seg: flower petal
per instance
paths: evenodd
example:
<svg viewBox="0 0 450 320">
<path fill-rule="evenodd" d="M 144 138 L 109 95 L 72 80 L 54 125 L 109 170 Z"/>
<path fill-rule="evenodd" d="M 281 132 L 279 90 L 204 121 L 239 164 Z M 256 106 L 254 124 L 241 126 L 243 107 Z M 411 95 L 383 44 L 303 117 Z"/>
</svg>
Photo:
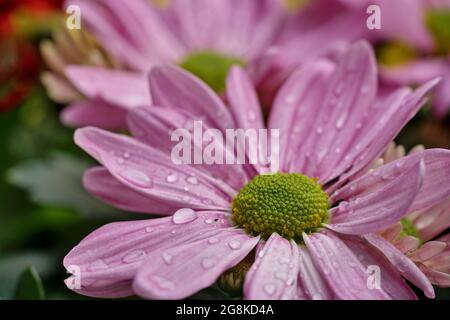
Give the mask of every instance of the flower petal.
<svg viewBox="0 0 450 320">
<path fill-rule="evenodd" d="M 356 255 L 342 240 L 328 232 L 326 233 L 315 233 L 309 236 L 304 235 L 304 241 L 311 255 L 313 261 L 319 271 L 334 293 L 334 295 L 340 299 L 349 300 L 358 300 L 389 299 L 393 298 L 390 294 L 389 286 L 385 286 L 383 282 L 380 283 L 382 289 L 369 289 L 369 276 L 365 265 L 359 261 Z"/>
<path fill-rule="evenodd" d="M 221 129 L 223 133 L 227 129 L 235 128 L 234 122 L 229 111 L 218 96 L 203 82 L 193 75 L 175 66 L 160 66 L 152 69 L 149 76 L 151 95 L 155 105 L 172 108 L 189 112 L 192 120 L 203 121 L 207 127 Z"/>
<path fill-rule="evenodd" d="M 268 127 L 271 129 L 280 129 L 280 170 L 290 172 L 303 172 L 308 157 L 304 149 L 308 141 L 312 139 L 316 129 L 315 124 L 316 119 L 320 110 L 317 106 L 322 104 L 328 80 L 334 69 L 334 65 L 330 61 L 324 60 L 319 60 L 303 66 L 295 71 L 280 89 L 276 97 L 270 114 Z"/>
<path fill-rule="evenodd" d="M 168 154 L 171 153 L 176 144 L 171 138 L 173 131 L 182 128 L 186 129 L 193 138 L 190 145 L 191 153 L 197 152 L 204 156 L 207 146 L 212 145 L 211 141 L 205 141 L 205 137 L 201 137 L 199 145 L 189 121 L 189 115 L 184 114 L 177 110 L 166 108 L 153 106 L 133 109 L 128 115 L 128 126 L 135 137 L 156 149 Z M 214 149 L 217 153 L 220 149 L 222 156 L 222 163 L 212 163 L 210 164 L 205 162 L 206 157 L 202 157 L 202 163 L 194 164 L 191 166 L 227 183 L 237 190 L 243 187 L 247 182 L 250 176 L 246 172 L 242 164 L 233 164 L 223 165 L 226 161 L 227 154 L 233 154 L 234 151 L 227 147 L 226 142 L 219 139 L 214 139 Z M 204 136 L 206 136 L 208 128 L 203 125 L 201 128 Z M 187 123 L 188 127 L 185 127 Z"/>
<path fill-rule="evenodd" d="M 75 102 L 65 108 L 61 114 L 61 121 L 68 126 L 73 127 L 94 126 L 110 130 L 120 129 L 125 127 L 126 111 L 122 109 L 102 101 L 94 101 L 90 100 L 86 101 Z"/>
<path fill-rule="evenodd" d="M 298 286 L 302 294 L 299 298 L 303 299 L 320 300 L 331 300 L 336 299 L 333 292 L 318 271 L 314 263 L 308 250 L 302 246 L 299 249 L 299 271 Z"/>
<path fill-rule="evenodd" d="M 368 241 L 370 245 L 379 250 L 398 270 L 405 278 L 418 287 L 423 290 L 426 296 L 430 298 L 435 298 L 434 290 L 430 282 L 427 277 L 423 274 L 413 261 L 406 256 L 401 252 L 393 245 L 381 237 L 373 234 L 369 235 L 365 235 L 364 238 Z"/>
<path fill-rule="evenodd" d="M 383 171 L 383 167 L 376 169 L 373 173 L 361 178 L 364 184 L 366 184 L 364 179 L 373 180 L 374 174 L 377 178 L 377 185 L 373 187 L 368 191 L 364 190 L 362 194 L 354 193 L 351 200 L 341 202 L 338 206 L 330 210 L 331 222 L 328 226 L 329 228 L 342 233 L 353 234 L 360 234 L 383 231 L 399 220 L 408 213 L 409 208 L 416 197 L 422 185 L 424 174 L 424 162 L 417 156 L 413 161 L 409 161 L 402 170 L 395 172 L 388 176 L 380 175 L 380 171 Z M 356 184 L 352 186 L 361 188 L 361 185 Z M 392 163 L 395 168 L 395 161 Z"/>
<path fill-rule="evenodd" d="M 147 81 L 145 76 L 139 73 L 128 72 L 115 70 L 110 70 L 97 67 L 75 66 L 68 66 L 65 71 L 66 75 L 72 82 L 83 94 L 92 99 L 99 99 L 119 107 L 127 109 L 139 106 L 149 105 L 151 102 Z"/>
<path fill-rule="evenodd" d="M 162 250 L 151 255 L 151 259 L 139 269 L 134 281 L 133 288 L 137 294 L 146 298 L 157 299 L 180 299 L 188 297 L 196 292 L 213 284 L 222 273 L 238 264 L 258 243 L 260 237 L 252 238 L 239 229 L 223 229 L 208 233 L 204 233 L 201 240 L 195 241 L 189 241 L 182 245 L 178 245 L 166 250 Z"/>
<path fill-rule="evenodd" d="M 138 269 L 148 259 L 152 260 L 152 253 L 200 239 L 205 239 L 201 232 L 224 232 L 220 230 L 229 230 L 228 216 L 220 213 L 212 212 L 195 212 L 190 216 L 191 222 L 181 223 L 175 223 L 173 217 L 125 222 L 112 223 L 99 228 L 84 239 L 68 253 L 64 260 L 64 266 L 69 270 L 73 270 L 74 266 L 78 268 L 81 285 L 79 292 L 87 295 L 100 296 L 103 291 L 108 296 L 113 295 L 114 283 L 119 289 L 123 283 L 132 281 Z M 124 290 L 119 290 L 118 295 L 122 295 Z"/>
<path fill-rule="evenodd" d="M 166 214 L 170 215 L 174 213 L 176 209 L 169 204 L 154 198 L 149 197 L 137 192 L 121 183 L 111 175 L 107 169 L 103 167 L 95 167 L 85 172 L 83 179 L 83 184 L 87 191 L 96 197 L 109 204 L 120 209 L 134 212 L 151 213 Z"/>
<path fill-rule="evenodd" d="M 291 300 L 295 297 L 297 284 L 298 266 L 298 245 L 293 241 L 289 241 L 274 233 L 267 241 L 264 247 L 259 252 L 253 265 L 246 276 L 244 286 L 244 295 L 246 299 L 255 300 L 287 299 Z"/>
<path fill-rule="evenodd" d="M 94 128 L 85 128 L 76 130 L 75 137 L 75 142 L 109 170 L 109 171 L 118 181 L 143 195 L 149 196 L 153 199 L 158 199 L 176 208 L 190 207 L 194 209 L 211 209 L 228 210 L 231 200 L 236 192 L 229 186 L 188 165 L 175 165 L 169 157 L 161 152 L 124 135 L 120 135 Z"/>
</svg>

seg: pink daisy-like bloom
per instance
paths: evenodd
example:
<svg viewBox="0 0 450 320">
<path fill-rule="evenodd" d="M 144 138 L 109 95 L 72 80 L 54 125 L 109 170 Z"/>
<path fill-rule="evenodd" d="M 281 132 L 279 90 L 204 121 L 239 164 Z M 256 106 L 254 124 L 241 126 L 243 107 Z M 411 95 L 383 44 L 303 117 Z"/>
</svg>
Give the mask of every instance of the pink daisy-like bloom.
<svg viewBox="0 0 450 320">
<path fill-rule="evenodd" d="M 450 0 L 337 0 L 335 2 L 346 7 L 336 12 L 335 16 L 346 15 L 349 21 L 360 22 L 367 18 L 366 10 L 368 6 L 374 4 L 380 6 L 381 22 L 381 30 L 365 30 L 362 37 L 375 43 L 384 42 L 394 42 L 398 44 L 409 46 L 408 51 L 414 51 L 415 58 L 394 66 L 383 66 L 381 73 L 382 79 L 389 85 L 399 86 L 410 85 L 417 85 L 438 77 L 442 78 L 434 93 L 432 102 L 434 116 L 441 117 L 446 115 L 450 108 L 450 39 L 448 33 L 450 14 Z"/>
<path fill-rule="evenodd" d="M 267 129 L 280 129 L 280 168 L 277 174 L 257 165 L 175 165 L 170 159 L 171 143 L 167 133 L 201 119 L 206 127 L 223 131 L 230 128 L 265 128 L 255 91 L 246 73 L 237 66 L 232 69 L 227 80 L 227 99 L 230 108 L 207 86 L 194 76 L 176 67 L 167 66 L 154 68 L 149 75 L 149 83 L 154 105 L 148 108 L 137 108 L 128 115 L 128 127 L 133 137 L 121 135 L 94 128 L 78 129 L 75 135 L 75 142 L 103 165 L 88 171 L 84 177 L 85 187 L 95 196 L 119 208 L 135 211 L 174 215 L 157 219 L 112 223 L 95 231 L 83 240 L 64 259 L 65 268 L 78 267 L 81 284 L 75 291 L 93 297 L 122 297 L 136 294 L 146 298 L 180 299 L 211 285 L 226 271 L 234 267 L 255 250 L 255 261 L 245 276 L 243 296 L 247 299 L 415 299 L 416 295 L 404 279 L 423 290 L 428 298 L 435 295 L 429 280 L 416 264 L 387 240 L 376 234 L 388 228 L 410 213 L 435 205 L 450 195 L 450 151 L 442 149 L 431 149 L 401 158 L 368 172 L 393 139 L 423 104 L 425 95 L 438 81 L 431 81 L 413 92 L 407 88 L 401 88 L 387 97 L 377 97 L 377 68 L 371 47 L 363 42 L 351 46 L 337 63 L 326 60 L 317 60 L 297 70 L 282 87 L 274 102 Z M 380 288 L 371 288 L 368 284 L 367 268 L 377 266 L 381 273 Z"/>
<path fill-rule="evenodd" d="M 414 261 L 429 279 L 432 284 L 442 287 L 450 287 L 450 259 L 449 234 L 439 236 L 450 227 L 450 197 L 449 197 L 432 206 L 409 214 L 402 219 L 402 222 L 397 223 L 381 233 L 384 238 L 392 243 L 401 251 Z M 392 142 L 381 158 L 384 163 L 389 163 L 402 158 L 405 154 L 405 150 L 402 145 L 397 146 Z M 413 148 L 409 153 L 411 155 L 423 151 L 424 147 L 419 145 Z"/>
<path fill-rule="evenodd" d="M 109 129 L 125 127 L 126 112 L 131 108 L 152 104 L 147 88 L 146 74 L 152 67 L 162 64 L 174 64 L 179 65 L 199 76 L 217 91 L 222 91 L 229 67 L 233 64 L 247 65 L 249 69 L 257 69 L 259 64 L 264 62 L 265 53 L 275 42 L 285 14 L 281 1 L 275 0 L 221 0 L 217 1 L 203 0 L 172 0 L 162 7 L 145 0 L 124 1 L 120 0 L 68 0 L 66 6 L 76 5 L 80 7 L 83 21 L 82 27 L 87 29 L 105 50 L 123 66 L 123 70 L 108 69 L 76 65 L 66 67 L 66 76 L 77 89 L 85 96 L 87 100 L 74 102 L 65 109 L 62 115 L 63 122 L 74 127 L 93 125 Z"/>
</svg>

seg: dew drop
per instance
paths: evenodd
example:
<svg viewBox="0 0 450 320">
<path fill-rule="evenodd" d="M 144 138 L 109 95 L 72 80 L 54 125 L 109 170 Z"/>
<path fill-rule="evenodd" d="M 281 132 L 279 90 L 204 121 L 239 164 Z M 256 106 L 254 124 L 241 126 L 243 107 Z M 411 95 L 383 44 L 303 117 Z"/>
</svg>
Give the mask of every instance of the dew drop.
<svg viewBox="0 0 450 320">
<path fill-rule="evenodd" d="M 99 259 L 89 265 L 87 269 L 89 270 L 87 271 L 93 271 L 102 270 L 108 268 L 108 265 L 101 259 Z"/>
<path fill-rule="evenodd" d="M 253 122 L 254 121 L 256 120 L 256 116 L 255 112 L 251 111 L 249 111 L 248 114 L 248 119 Z"/>
<path fill-rule="evenodd" d="M 121 165 L 122 164 L 124 163 L 124 159 L 122 158 L 117 158 L 117 163 Z"/>
<path fill-rule="evenodd" d="M 343 201 L 339 203 L 339 207 L 338 205 L 340 211 L 344 211 L 348 209 L 349 207 L 349 203 L 347 201 Z"/>
<path fill-rule="evenodd" d="M 195 211 L 189 208 L 182 208 L 175 212 L 172 218 L 172 221 L 176 224 L 181 224 L 188 223 L 194 221 L 197 217 L 197 215 Z"/>
<path fill-rule="evenodd" d="M 209 244 L 215 244 L 219 242 L 219 239 L 215 238 L 210 238 L 208 241 Z"/>
<path fill-rule="evenodd" d="M 121 174 L 124 179 L 125 179 L 129 182 L 137 186 L 144 188 L 152 188 L 153 186 L 152 180 L 144 173 L 140 171 L 133 169 L 125 169 Z"/>
<path fill-rule="evenodd" d="M 173 256 L 171 254 L 164 252 L 162 255 L 162 257 L 164 261 L 167 265 L 170 265 L 172 262 Z"/>
<path fill-rule="evenodd" d="M 134 251 L 133 251 L 124 256 L 122 260 L 123 260 L 124 263 L 132 263 L 141 260 L 146 256 L 146 252 L 142 250 L 136 250 Z"/>
<path fill-rule="evenodd" d="M 321 293 L 315 293 L 314 295 L 313 293 L 312 299 L 315 300 L 323 300 L 323 297 Z"/>
<path fill-rule="evenodd" d="M 160 289 L 167 290 L 174 290 L 175 288 L 175 286 L 173 282 L 163 277 L 154 275 L 151 278 L 151 279 Z"/>
<path fill-rule="evenodd" d="M 209 269 L 215 266 L 216 264 L 215 260 L 210 258 L 206 258 L 202 260 L 201 264 L 204 269 Z"/>
<path fill-rule="evenodd" d="M 214 220 L 209 218 L 210 219 L 206 219 L 204 222 L 207 224 L 211 224 L 215 221 Z"/>
<path fill-rule="evenodd" d="M 150 233 L 154 231 L 154 228 L 150 226 L 148 227 L 146 227 L 145 231 L 148 233 Z"/>
<path fill-rule="evenodd" d="M 323 132 L 323 128 L 321 127 L 319 127 L 316 129 L 316 133 L 319 135 L 321 135 Z"/>
<path fill-rule="evenodd" d="M 265 292 L 269 295 L 273 295 L 275 292 L 276 288 L 274 284 L 265 284 L 264 287 L 263 286 Z"/>
<path fill-rule="evenodd" d="M 198 180 L 195 176 L 192 176 L 188 178 L 187 179 L 186 181 L 191 184 L 194 185 L 198 185 L 199 181 Z"/>
<path fill-rule="evenodd" d="M 288 274 L 285 272 L 281 271 L 277 271 L 275 274 L 275 278 L 280 279 L 278 280 L 286 281 L 288 277 Z"/>
<path fill-rule="evenodd" d="M 295 95 L 291 94 L 292 95 L 288 95 L 285 100 L 287 104 L 288 103 L 290 104 L 294 102 L 295 102 L 296 98 L 295 99 Z"/>
<path fill-rule="evenodd" d="M 236 240 L 233 240 L 228 243 L 228 244 L 231 249 L 236 250 L 240 248 L 241 246 L 241 245 L 240 241 Z"/>
<path fill-rule="evenodd" d="M 176 173 L 171 173 L 173 174 L 169 174 L 166 178 L 166 181 L 169 183 L 176 183 L 174 182 L 178 181 L 178 174 Z"/>
</svg>

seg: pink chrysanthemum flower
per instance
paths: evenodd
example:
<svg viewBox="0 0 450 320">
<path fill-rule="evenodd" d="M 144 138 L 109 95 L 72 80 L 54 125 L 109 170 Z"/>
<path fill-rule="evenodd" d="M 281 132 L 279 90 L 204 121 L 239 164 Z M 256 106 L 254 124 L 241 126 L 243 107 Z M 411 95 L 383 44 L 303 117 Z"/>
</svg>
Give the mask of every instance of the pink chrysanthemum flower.
<svg viewBox="0 0 450 320">
<path fill-rule="evenodd" d="M 436 116 L 442 117 L 446 115 L 450 108 L 450 37 L 448 32 L 450 25 L 450 0 L 397 0 L 393 1 L 387 0 L 364 1 L 340 0 L 347 3 L 349 10 L 354 12 L 355 16 L 362 13 L 368 5 L 375 4 L 380 6 L 381 12 L 382 26 L 380 30 L 367 30 L 365 37 L 369 37 L 376 41 L 390 41 L 395 43 L 393 52 L 406 60 L 383 68 L 382 73 L 383 78 L 390 84 L 399 85 L 416 85 L 437 77 L 442 77 L 441 83 L 437 86 L 433 98 L 433 111 Z M 399 57 L 393 58 L 399 61 Z M 401 11 L 402 15 L 397 14 Z"/>
<path fill-rule="evenodd" d="M 83 21 L 82 28 L 86 28 L 110 55 L 123 65 L 124 70 L 114 70 L 103 68 L 74 65 L 66 68 L 66 75 L 72 83 L 88 100 L 76 101 L 63 111 L 62 118 L 64 122 L 75 127 L 93 125 L 109 129 L 125 127 L 125 115 L 127 110 L 134 107 L 149 105 L 151 100 L 147 93 L 146 74 L 152 67 L 161 64 L 176 64 L 197 75 L 218 92 L 224 90 L 224 81 L 231 65 L 238 64 L 256 70 L 269 49 L 276 41 L 285 13 L 281 1 L 277 0 L 172 0 L 162 7 L 145 0 L 124 1 L 120 0 L 68 0 L 65 6 L 76 5 L 80 7 Z"/>
<path fill-rule="evenodd" d="M 350 48 L 336 64 L 326 60 L 314 61 L 295 72 L 283 86 L 275 100 L 267 127 L 280 129 L 280 172 L 268 172 L 256 165 L 175 165 L 170 159 L 171 145 L 167 133 L 201 118 L 206 127 L 223 131 L 228 128 L 265 128 L 255 91 L 246 73 L 238 67 L 233 68 L 227 80 L 228 109 L 212 90 L 192 75 L 176 67 L 157 67 L 150 72 L 149 81 L 154 107 L 133 109 L 128 118 L 128 126 L 133 138 L 93 128 L 79 129 L 75 135 L 75 142 L 103 165 L 86 172 L 83 183 L 92 194 L 122 209 L 173 215 L 166 218 L 114 223 L 104 226 L 84 239 L 64 259 L 65 268 L 78 267 L 81 287 L 74 289 L 81 294 L 98 297 L 122 297 L 136 294 L 146 298 L 184 298 L 214 283 L 222 274 L 253 254 L 255 259 L 244 280 L 244 298 L 249 299 L 416 299 L 415 294 L 404 278 L 424 291 L 429 298 L 435 295 L 429 280 L 413 261 L 377 233 L 387 229 L 408 214 L 434 205 L 450 195 L 450 151 L 441 149 L 432 149 L 402 158 L 367 172 L 402 128 L 421 106 L 425 95 L 437 82 L 431 82 L 413 92 L 403 87 L 387 97 L 377 97 L 377 69 L 372 50 L 366 43 L 357 43 Z M 381 282 L 375 287 L 369 285 L 367 270 L 375 267 L 380 270 Z"/>
<path fill-rule="evenodd" d="M 432 284 L 442 287 L 450 287 L 450 241 L 449 234 L 442 235 L 450 226 L 450 197 L 449 197 L 432 206 L 409 214 L 403 218 L 401 222 L 395 224 L 391 227 L 381 233 L 384 238 L 392 243 L 401 251 L 414 261 L 429 279 Z M 381 158 L 383 163 L 389 163 L 401 159 L 405 154 L 405 150 L 403 146 L 397 146 L 392 142 Z M 411 155 L 424 151 L 424 146 L 416 146 L 408 153 Z"/>
</svg>

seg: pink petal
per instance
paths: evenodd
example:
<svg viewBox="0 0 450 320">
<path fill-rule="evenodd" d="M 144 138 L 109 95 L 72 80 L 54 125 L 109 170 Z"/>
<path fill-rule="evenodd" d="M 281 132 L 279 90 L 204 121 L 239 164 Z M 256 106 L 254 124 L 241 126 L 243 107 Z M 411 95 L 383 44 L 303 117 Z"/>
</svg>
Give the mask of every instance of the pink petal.
<svg viewBox="0 0 450 320">
<path fill-rule="evenodd" d="M 424 291 L 425 295 L 430 298 L 434 298 L 434 290 L 430 282 L 426 276 L 420 271 L 416 264 L 401 252 L 393 245 L 387 241 L 380 237 L 376 235 L 367 235 L 363 237 L 372 245 L 372 246 L 380 251 L 398 270 L 404 277 L 419 288 Z"/>
<path fill-rule="evenodd" d="M 189 241 L 184 244 L 161 250 L 152 254 L 148 262 L 140 267 L 134 281 L 133 288 L 138 295 L 152 299 L 180 299 L 188 297 L 196 292 L 213 284 L 222 273 L 238 264 L 258 243 L 260 237 L 252 238 L 239 229 L 222 229 L 214 232 L 204 233 L 198 241 Z"/>
<path fill-rule="evenodd" d="M 334 65 L 330 62 L 326 60 L 319 60 L 319 61 L 308 64 L 296 70 L 280 89 L 275 99 L 273 107 L 270 114 L 268 127 L 271 129 L 280 129 L 280 171 L 296 172 L 304 172 L 307 159 L 307 150 L 304 150 L 308 141 L 313 139 L 316 129 L 315 122 L 320 110 L 317 106 L 322 104 L 324 97 L 324 93 L 329 78 L 334 69 Z"/>
<path fill-rule="evenodd" d="M 231 112 L 237 127 L 245 130 L 250 129 L 265 129 L 261 107 L 254 87 L 246 72 L 239 67 L 233 66 L 229 74 L 227 80 L 226 90 L 228 102 L 231 108 Z M 264 158 L 262 159 L 258 159 L 258 163 L 253 164 L 260 173 L 268 170 L 263 166 L 268 162 L 266 155 L 268 150 L 265 147 L 266 140 L 258 139 L 258 144 L 257 148 L 258 156 L 261 151 Z"/>
<path fill-rule="evenodd" d="M 437 241 L 428 241 L 417 250 L 409 256 L 413 261 L 422 262 L 424 262 L 432 258 L 442 252 L 447 248 L 447 244 L 445 242 Z"/>
<path fill-rule="evenodd" d="M 335 72 L 329 81 L 325 99 L 324 99 L 316 126 L 324 131 L 320 135 L 315 132 L 314 147 L 314 153 L 305 170 L 308 175 L 320 177 L 320 182 L 325 183 L 332 179 L 335 167 L 343 161 L 349 150 L 354 149 L 354 138 L 359 130 L 357 124 L 363 122 L 375 99 L 377 91 L 377 71 L 376 62 L 373 51 L 369 44 L 365 42 L 359 42 L 352 46 L 340 61 Z"/>
<path fill-rule="evenodd" d="M 448 198 L 440 202 L 433 206 L 417 211 L 413 213 L 409 216 L 420 235 L 420 238 L 424 241 L 430 240 L 434 238 L 450 227 L 450 196 Z"/>
<path fill-rule="evenodd" d="M 193 212 L 188 219 L 183 219 L 185 223 L 173 222 L 176 216 L 158 219 L 123 222 L 118 222 L 106 225 L 96 230 L 80 242 L 76 247 L 71 250 L 64 260 L 64 266 L 69 269 L 74 266 L 78 267 L 80 272 L 81 288 L 80 292 L 87 295 L 111 297 L 115 295 L 122 296 L 129 288 L 130 282 L 134 277 L 138 269 L 146 260 L 153 261 L 153 253 L 162 250 L 206 238 L 199 233 L 206 232 L 214 234 L 218 232 L 223 233 L 229 227 L 227 215 L 213 212 Z M 118 290 L 125 282 L 128 287 Z"/>
<path fill-rule="evenodd" d="M 66 75 L 69 79 L 83 94 L 92 99 L 100 99 L 117 106 L 127 109 L 139 106 L 149 105 L 151 102 L 147 81 L 145 76 L 139 73 L 128 72 L 115 70 L 110 70 L 97 67 L 75 66 L 70 66 L 66 68 Z"/>
<path fill-rule="evenodd" d="M 377 185 L 366 191 L 359 193 L 354 193 L 349 201 L 342 201 L 339 206 L 330 210 L 331 222 L 328 227 L 336 231 L 349 234 L 361 234 L 382 231 L 398 221 L 407 214 L 409 208 L 416 197 L 422 185 L 424 174 L 424 168 L 423 161 L 417 158 L 412 161 L 408 162 L 403 169 L 388 176 L 379 175 L 383 172 L 383 167 L 361 178 L 362 183 L 353 185 L 360 189 L 362 184 L 367 184 L 364 179 L 372 180 L 375 173 L 376 177 Z"/>
<path fill-rule="evenodd" d="M 191 114 L 192 121 L 203 121 L 207 127 L 221 129 L 223 133 L 227 129 L 231 129 L 235 127 L 234 122 L 230 113 L 221 100 L 207 85 L 193 75 L 177 67 L 171 66 L 153 67 L 149 77 L 151 94 L 154 104 L 161 106 L 182 110 Z"/>
<path fill-rule="evenodd" d="M 333 172 L 330 176 L 330 180 L 340 176 L 339 180 L 329 188 L 330 192 L 333 191 L 348 180 L 356 177 L 361 172 L 366 172 L 384 151 L 404 126 L 416 113 L 423 104 L 425 95 L 437 84 L 439 80 L 435 80 L 428 83 L 417 89 L 417 90 L 411 94 L 409 89 L 399 89 L 387 97 L 379 101 L 369 111 L 373 114 L 365 118 L 365 122 L 361 124 L 361 128 L 354 140 L 354 147 L 349 149 L 345 157 L 341 163 L 336 166 Z"/>
<path fill-rule="evenodd" d="M 104 5 L 107 1 L 93 0 L 68 0 L 65 4 L 66 8 L 72 5 L 78 6 L 82 14 L 82 24 L 86 24 L 90 32 L 112 56 L 136 70 L 147 70 L 151 64 L 151 60 L 142 49 L 135 45 L 131 39 L 132 35 L 127 34 L 122 31 L 128 27 L 121 25 L 118 21 L 117 16 L 107 8 Z"/>
<path fill-rule="evenodd" d="M 425 167 L 425 172 L 423 184 L 417 196 L 408 211 L 409 213 L 432 206 L 446 199 L 450 194 L 450 185 L 445 182 L 450 181 L 450 151 L 442 149 L 429 149 L 422 152 L 415 153 L 387 164 L 369 174 L 367 174 L 351 182 L 333 194 L 330 200 L 333 202 L 342 199 L 346 200 L 363 196 L 383 187 L 387 180 L 394 179 L 408 170 L 415 166 L 423 159 Z"/>
<path fill-rule="evenodd" d="M 405 236 L 398 240 L 399 241 L 394 242 L 395 247 L 405 254 L 412 252 L 418 248 L 420 244 L 420 240 L 418 238 L 411 236 Z"/>
<path fill-rule="evenodd" d="M 299 271 L 298 286 L 302 294 L 301 299 L 324 300 L 331 300 L 335 299 L 334 293 L 330 288 L 322 276 L 321 276 L 313 262 L 311 255 L 307 249 L 302 246 L 299 249 L 300 258 L 299 259 Z"/>
<path fill-rule="evenodd" d="M 255 300 L 262 300 L 285 299 L 292 300 L 295 296 L 297 284 L 298 266 L 298 245 L 293 241 L 289 241 L 274 233 L 267 241 L 262 249 L 260 250 L 252 267 L 246 275 L 244 286 L 244 295 L 246 299 Z"/>
<path fill-rule="evenodd" d="M 120 209 L 135 212 L 149 213 L 166 214 L 170 215 L 174 213 L 177 208 L 155 198 L 143 195 L 141 193 L 137 192 L 121 183 L 110 174 L 108 170 L 103 167 L 95 167 L 85 172 L 83 179 L 83 184 L 87 191 L 101 200 L 111 205 Z"/>
<path fill-rule="evenodd" d="M 337 237 L 329 233 L 316 233 L 309 236 L 304 235 L 304 240 L 314 263 L 330 288 L 331 288 L 337 298 L 347 300 L 355 300 L 392 299 L 401 294 L 408 291 L 403 287 L 401 291 L 399 288 L 392 289 L 393 283 L 385 283 L 381 280 L 380 289 L 369 289 L 368 283 L 369 275 L 367 272 L 367 266 L 360 261 L 354 251 L 345 243 Z M 384 265 L 377 265 L 383 270 L 381 274 L 385 273 L 395 280 L 395 273 L 385 271 Z M 364 253 L 370 257 L 370 251 Z"/>
<path fill-rule="evenodd" d="M 400 234 L 403 228 L 401 223 L 399 222 L 397 223 L 396 223 L 392 226 L 382 232 L 381 233 L 380 235 L 388 241 L 393 242 Z"/>
<path fill-rule="evenodd" d="M 430 59 L 426 60 L 420 60 L 397 67 L 391 68 L 386 68 L 381 70 L 381 75 L 384 80 L 394 84 L 401 85 L 420 84 L 443 75 L 443 69 L 445 68 L 446 64 L 444 59 Z"/>
<path fill-rule="evenodd" d="M 173 142 L 170 137 L 173 131 L 179 128 L 184 128 L 186 124 L 191 120 L 190 116 L 183 113 L 177 110 L 166 108 L 153 106 L 149 107 L 137 108 L 129 112 L 128 119 L 128 126 L 135 137 L 154 148 L 159 150 L 167 154 L 170 154 L 177 142 Z M 213 163 L 209 164 L 204 163 L 198 164 L 194 164 L 193 167 L 225 182 L 237 190 L 241 189 L 247 182 L 249 177 L 241 164 L 234 164 L 226 165 Z M 201 140 L 202 144 L 198 144 L 195 138 L 191 140 L 192 144 L 199 149 L 190 148 L 193 155 L 195 150 L 200 153 L 205 150 L 209 143 Z M 225 141 L 214 140 L 216 149 L 221 147 L 224 158 L 227 153 L 234 154 L 232 150 L 228 150 Z M 203 133 L 206 133 L 209 128 L 202 126 Z M 193 135 L 191 128 L 188 123 L 187 129 Z"/>
<path fill-rule="evenodd" d="M 194 209 L 211 209 L 228 210 L 231 198 L 236 194 L 227 184 L 218 181 L 188 165 L 175 165 L 169 157 L 161 152 L 124 135 L 120 135 L 94 128 L 84 128 L 76 131 L 75 136 L 75 142 L 109 170 L 109 171 L 119 182 L 143 195 L 162 201 L 175 208 L 190 207 Z"/>
<path fill-rule="evenodd" d="M 432 283 L 440 287 L 446 288 L 450 287 L 450 274 L 448 273 L 442 272 L 428 268 L 424 266 L 421 266 L 422 271 L 424 272 L 426 276 L 430 279 L 431 283 Z"/>
<path fill-rule="evenodd" d="M 61 114 L 61 121 L 68 126 L 73 127 L 94 126 L 110 130 L 120 129 L 125 127 L 126 111 L 122 109 L 101 101 L 83 101 L 79 102 L 76 102 L 65 108 Z"/>
</svg>

